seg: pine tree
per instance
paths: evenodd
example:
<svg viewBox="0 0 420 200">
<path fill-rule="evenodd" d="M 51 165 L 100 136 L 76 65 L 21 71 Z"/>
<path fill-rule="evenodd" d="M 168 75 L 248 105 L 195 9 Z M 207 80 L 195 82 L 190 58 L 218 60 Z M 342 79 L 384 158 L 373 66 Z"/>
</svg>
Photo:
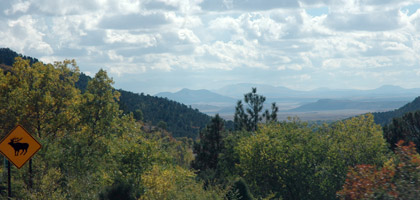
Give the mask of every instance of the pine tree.
<svg viewBox="0 0 420 200">
<path fill-rule="evenodd" d="M 224 124 L 223 120 L 217 113 L 216 116 L 212 119 L 210 123 L 204 130 L 200 132 L 200 137 L 198 142 L 194 144 L 193 150 L 196 155 L 195 159 L 192 163 L 192 168 L 199 170 L 204 171 L 208 169 L 216 169 L 218 161 L 218 157 L 223 148 L 223 144 Z"/>
<path fill-rule="evenodd" d="M 235 130 L 257 131 L 258 124 L 264 117 L 266 122 L 277 122 L 277 116 L 278 108 L 275 103 L 272 104 L 272 108 L 271 114 L 267 109 L 261 116 L 260 113 L 263 109 L 263 105 L 266 99 L 264 96 L 257 94 L 257 89 L 253 87 L 251 92 L 244 95 L 244 100 L 247 105 L 246 112 L 245 111 L 241 100 L 238 101 L 237 104 L 234 117 L 234 126 Z"/>
</svg>

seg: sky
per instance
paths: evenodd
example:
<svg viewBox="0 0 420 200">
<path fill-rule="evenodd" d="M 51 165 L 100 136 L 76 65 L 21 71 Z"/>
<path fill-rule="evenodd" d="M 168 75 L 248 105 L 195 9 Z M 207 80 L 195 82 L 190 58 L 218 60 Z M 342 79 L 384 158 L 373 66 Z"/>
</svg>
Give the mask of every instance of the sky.
<svg viewBox="0 0 420 200">
<path fill-rule="evenodd" d="M 322 87 L 348 89 L 371 89 L 386 85 L 395 85 L 407 88 L 420 88 L 420 1 L 383 0 L 165 0 L 0 0 L 0 47 L 7 47 L 19 53 L 37 58 L 47 63 L 69 59 L 75 59 L 81 71 L 92 76 L 100 69 L 105 69 L 115 82 L 114 87 L 140 93 L 154 94 L 166 91 L 174 92 L 183 88 L 215 90 L 229 84 L 246 83 L 265 84 L 301 90 L 308 90 Z"/>
</svg>

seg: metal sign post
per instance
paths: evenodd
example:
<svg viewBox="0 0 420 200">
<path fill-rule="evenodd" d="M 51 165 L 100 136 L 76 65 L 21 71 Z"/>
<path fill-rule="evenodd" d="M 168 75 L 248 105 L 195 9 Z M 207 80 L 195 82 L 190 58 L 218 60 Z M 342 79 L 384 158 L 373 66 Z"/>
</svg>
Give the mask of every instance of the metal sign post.
<svg viewBox="0 0 420 200">
<path fill-rule="evenodd" d="M 22 126 L 18 125 L 0 141 L 0 153 L 4 155 L 8 160 L 7 164 L 8 176 L 8 195 L 9 199 L 12 196 L 11 191 L 11 172 L 10 161 L 19 169 L 29 160 L 31 159 L 33 155 L 41 149 L 41 144 L 33 137 L 22 127 Z M 30 180 L 29 185 L 31 188 L 32 184 L 32 180 Z M 30 179 L 32 179 L 32 174 L 30 174 Z M 30 169 L 30 173 L 32 173 L 32 169 Z"/>
<path fill-rule="evenodd" d="M 11 198 L 12 197 L 11 188 L 11 168 L 10 163 L 11 162 L 7 161 L 8 177 L 8 198 Z"/>
</svg>

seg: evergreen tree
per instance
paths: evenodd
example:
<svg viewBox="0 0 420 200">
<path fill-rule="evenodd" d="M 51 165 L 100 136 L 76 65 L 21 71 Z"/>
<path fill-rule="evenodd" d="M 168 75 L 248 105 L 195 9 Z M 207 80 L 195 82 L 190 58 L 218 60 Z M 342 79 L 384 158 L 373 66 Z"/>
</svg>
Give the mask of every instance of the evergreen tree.
<svg viewBox="0 0 420 200">
<path fill-rule="evenodd" d="M 275 103 L 272 104 L 272 108 L 271 114 L 267 109 L 261 116 L 260 113 L 263 109 L 263 105 L 266 99 L 264 96 L 257 94 L 257 89 L 253 87 L 251 92 L 244 95 L 244 100 L 247 105 L 247 109 L 246 107 L 245 111 L 241 100 L 237 102 L 234 118 L 234 126 L 235 130 L 256 131 L 258 127 L 258 123 L 265 118 L 266 122 L 273 122 L 277 121 L 277 116 L 278 108 Z"/>
<path fill-rule="evenodd" d="M 234 122 L 234 130 L 241 130 L 243 129 L 248 130 L 249 128 L 249 121 L 248 117 L 244 111 L 243 105 L 241 100 L 239 100 L 235 109 Z"/>
<path fill-rule="evenodd" d="M 417 149 L 420 153 L 420 111 L 415 112 L 410 112 L 399 118 L 394 118 L 391 123 L 383 127 L 384 137 L 390 145 L 391 149 L 395 149 L 398 141 L 403 140 L 407 142 L 415 142 Z"/>
<path fill-rule="evenodd" d="M 248 108 L 246 110 L 250 118 L 250 123 L 251 131 L 256 131 L 258 122 L 262 120 L 262 117 L 258 114 L 262 111 L 263 107 L 263 103 L 264 103 L 266 99 L 264 96 L 256 94 L 257 90 L 256 88 L 252 88 L 252 92 L 245 94 L 244 97 L 245 102 L 248 104 Z"/>
<path fill-rule="evenodd" d="M 200 137 L 198 142 L 194 144 L 193 150 L 196 155 L 195 159 L 192 163 L 192 168 L 203 171 L 210 169 L 212 170 L 216 169 L 218 161 L 218 157 L 223 148 L 223 143 L 224 123 L 222 119 L 217 113 L 216 116 L 212 119 L 210 123 L 204 130 L 200 132 Z"/>
<path fill-rule="evenodd" d="M 263 115 L 263 117 L 267 123 L 272 122 L 277 122 L 277 117 L 278 107 L 277 107 L 275 102 L 273 102 L 272 105 L 271 110 L 271 114 L 268 109 L 266 109 Z"/>
</svg>

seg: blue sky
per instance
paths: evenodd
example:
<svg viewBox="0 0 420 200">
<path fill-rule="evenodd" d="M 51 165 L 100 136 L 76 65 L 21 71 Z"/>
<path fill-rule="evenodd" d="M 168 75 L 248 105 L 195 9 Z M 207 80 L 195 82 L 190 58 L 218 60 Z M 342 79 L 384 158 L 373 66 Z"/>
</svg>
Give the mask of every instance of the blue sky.
<svg viewBox="0 0 420 200">
<path fill-rule="evenodd" d="M 75 58 L 82 72 L 93 75 L 101 68 L 106 69 L 115 82 L 115 87 L 137 92 L 153 94 L 165 91 L 176 91 L 183 88 L 198 89 L 217 89 L 229 84 L 245 83 L 267 84 L 305 90 L 321 87 L 338 88 L 370 89 L 386 85 L 396 85 L 408 88 L 420 88 L 420 1 L 382 0 L 252 0 L 71 0 L 0 0 L 0 47 L 8 47 L 20 53 L 39 58 L 46 63 Z"/>
</svg>

